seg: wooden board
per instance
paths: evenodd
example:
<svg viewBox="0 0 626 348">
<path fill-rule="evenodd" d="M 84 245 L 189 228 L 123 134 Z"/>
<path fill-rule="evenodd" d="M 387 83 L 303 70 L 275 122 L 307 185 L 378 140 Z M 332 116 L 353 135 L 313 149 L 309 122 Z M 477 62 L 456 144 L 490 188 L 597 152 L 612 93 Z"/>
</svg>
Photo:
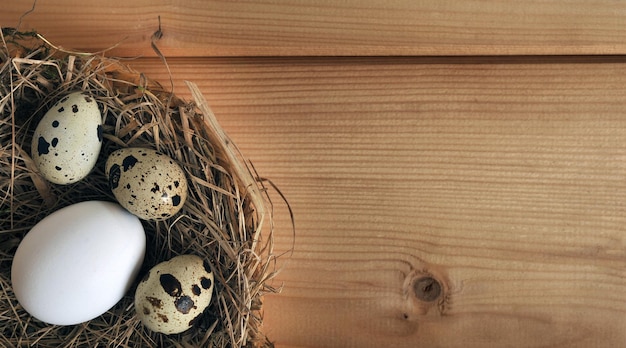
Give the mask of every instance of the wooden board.
<svg viewBox="0 0 626 348">
<path fill-rule="evenodd" d="M 198 83 L 224 127 L 262 175 L 271 178 L 285 194 L 294 210 L 297 232 L 293 256 L 283 258 L 277 285 L 284 285 L 283 293 L 265 298 L 265 330 L 278 347 L 619 347 L 626 342 L 626 124 L 626 65 L 623 56 L 564 57 L 573 54 L 626 54 L 625 3 L 599 0 L 570 2 L 473 0 L 469 1 L 195 1 L 75 2 L 37 2 L 36 11 L 23 18 L 20 29 L 35 29 L 59 46 L 88 51 L 102 50 L 126 39 L 108 54 L 155 57 L 149 42 L 161 15 L 164 37 L 157 43 L 169 60 L 176 95 L 189 97 L 183 79 Z M 287 252 L 293 243 L 287 210 L 275 193 L 277 252 Z M 147 75 L 169 85 L 168 71 L 157 58 L 143 58 L 129 63 Z M 6 0 L 0 13 L 1 26 L 15 26 L 31 2 Z M 415 290 L 425 276 L 438 281 L 441 292 L 432 302 L 417 297 L 436 293 L 434 285 Z M 513 54 L 560 56 L 502 57 Z"/>
<path fill-rule="evenodd" d="M 465 1 L 361 0 L 332 1 L 328 0 L 261 0 L 239 1 L 194 0 L 190 1 L 154 0 L 91 2 L 63 1 L 37 1 L 36 10 L 23 18 L 20 27 L 25 30 L 36 29 L 50 40 L 68 48 L 96 51 L 120 44 L 112 53 L 132 56 L 153 54 L 149 44 L 151 36 L 158 28 L 158 15 L 161 19 L 163 31 L 162 50 L 168 56 L 276 56 L 309 55 L 323 56 L 404 55 L 453 55 L 626 54 L 626 3 L 621 1 L 595 0 L 561 2 L 549 0 L 529 1 L 469 0 Z M 21 15 L 32 7 L 33 1 L 21 0 L 3 0 L 0 16 L 0 26 L 17 26 Z"/>
<path fill-rule="evenodd" d="M 626 71 L 622 62 L 613 60 L 557 59 L 502 59 L 498 64 L 489 59 L 179 59 L 170 61 L 177 94 L 185 96 L 182 79 L 198 82 L 223 126 L 263 175 L 272 178 L 288 198 L 295 212 L 297 231 L 294 255 L 286 263 L 276 285 L 285 284 L 282 294 L 266 298 L 265 329 L 278 347 L 613 347 L 626 343 L 626 118 L 622 117 L 626 104 Z M 424 272 L 443 283 L 448 300 L 440 305 L 416 300 L 410 284 Z M 292 242 L 286 211 L 276 196 L 278 252 L 289 250 Z M 159 60 L 142 60 L 132 63 L 138 69 L 167 82 L 167 75 Z"/>
</svg>

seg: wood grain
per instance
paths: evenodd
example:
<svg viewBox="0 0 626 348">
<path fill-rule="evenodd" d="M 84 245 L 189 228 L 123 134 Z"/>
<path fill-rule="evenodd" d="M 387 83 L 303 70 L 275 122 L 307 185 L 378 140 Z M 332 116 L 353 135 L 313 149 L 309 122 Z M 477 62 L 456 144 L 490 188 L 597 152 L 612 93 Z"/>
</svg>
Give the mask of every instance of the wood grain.
<svg viewBox="0 0 626 348">
<path fill-rule="evenodd" d="M 600 0 L 573 1 L 531 0 L 510 1 L 488 0 L 448 1 L 431 0 L 423 1 L 402 0 L 382 1 L 347 0 L 343 1 L 317 0 L 180 1 L 172 0 L 154 0 L 91 2 L 70 0 L 50 1 L 37 1 L 35 10 L 22 19 L 20 28 L 26 30 L 35 29 L 57 45 L 90 52 L 102 50 L 120 44 L 111 54 L 130 56 L 155 56 L 149 44 L 151 36 L 157 29 L 160 15 L 164 35 L 159 44 L 166 56 L 304 56 L 475 55 L 626 54 L 626 3 L 620 1 Z M 18 26 L 20 17 L 31 8 L 33 1 L 4 0 L 0 17 L 0 26 Z"/>
<path fill-rule="evenodd" d="M 164 36 L 158 43 L 171 65 L 175 94 L 189 98 L 183 80 L 198 83 L 225 129 L 263 176 L 271 178 L 285 194 L 294 210 L 297 230 L 293 255 L 282 259 L 277 286 L 284 285 L 283 293 L 265 298 L 265 330 L 278 347 L 617 347 L 626 343 L 626 117 L 626 71 L 623 57 L 562 57 L 571 54 L 626 54 L 626 3 L 604 0 L 557 2 L 547 0 L 506 2 L 492 0 L 442 1 L 188 1 L 80 2 L 39 0 L 35 10 L 20 21 L 22 30 L 35 29 L 59 46 L 92 52 L 123 42 L 108 54 L 155 56 L 149 44 L 160 14 Z M 293 242 L 286 207 L 274 193 L 277 253 L 288 252 Z M 129 63 L 147 75 L 169 85 L 167 70 L 157 58 L 143 58 Z M 430 277 L 441 283 L 442 295 L 434 301 L 421 301 L 413 288 L 417 278 Z M 15 26 L 31 2 L 6 0 L 0 15 L 1 26 Z M 495 57 L 496 55 L 562 55 L 557 57 Z M 487 57 L 444 58 L 444 55 L 491 55 Z M 392 57 L 388 56 L 441 56 L 437 58 Z M 330 56 L 366 56 L 380 58 L 346 58 Z M 294 58 L 290 56 L 329 56 L 316 58 Z"/>
<path fill-rule="evenodd" d="M 262 175 L 269 177 L 283 190 L 295 212 L 297 232 L 293 257 L 283 259 L 284 269 L 275 285 L 284 285 L 283 293 L 265 298 L 265 330 L 279 347 L 619 347 L 626 343 L 626 142 L 626 118 L 622 117 L 626 104 L 626 71 L 620 59 L 548 59 L 519 57 L 508 59 L 394 59 L 170 59 L 177 95 L 186 96 L 182 80 L 198 82 L 223 126 Z M 418 300 L 412 288 L 413 280 L 427 274 L 441 282 L 445 294 L 432 303 Z M 285 207 L 275 195 L 278 252 L 286 252 L 293 243 Z M 167 72 L 157 59 L 142 59 L 131 64 L 139 70 L 168 84 Z"/>
</svg>

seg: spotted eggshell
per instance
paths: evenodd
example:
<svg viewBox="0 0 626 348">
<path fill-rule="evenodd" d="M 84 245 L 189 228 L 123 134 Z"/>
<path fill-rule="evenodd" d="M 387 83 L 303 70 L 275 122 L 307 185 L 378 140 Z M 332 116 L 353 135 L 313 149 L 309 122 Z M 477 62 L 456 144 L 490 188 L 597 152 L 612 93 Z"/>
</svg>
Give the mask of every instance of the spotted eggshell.
<svg viewBox="0 0 626 348">
<path fill-rule="evenodd" d="M 142 323 L 149 329 L 156 332 L 167 334 L 173 334 L 180 333 L 192 327 L 204 310 L 209 306 L 212 296 L 214 278 L 208 262 L 195 255 L 181 255 L 156 265 L 146 274 L 138 285 L 135 294 L 135 310 Z"/>
<path fill-rule="evenodd" d="M 96 101 L 91 97 L 79 92 L 74 92 L 62 98 L 48 110 L 37 126 L 32 139 L 31 156 L 41 175 L 50 182 L 61 184 L 69 184 L 80 180 L 88 175 L 95 165 L 101 148 L 102 140 L 102 117 Z"/>
<path fill-rule="evenodd" d="M 130 212 L 145 220 L 161 220 L 171 217 L 181 209 L 187 197 L 187 182 L 183 169 L 168 156 L 152 149 L 142 148 L 124 148 L 113 152 L 109 157 L 105 165 L 105 170 L 112 192 L 120 204 Z"/>
</svg>

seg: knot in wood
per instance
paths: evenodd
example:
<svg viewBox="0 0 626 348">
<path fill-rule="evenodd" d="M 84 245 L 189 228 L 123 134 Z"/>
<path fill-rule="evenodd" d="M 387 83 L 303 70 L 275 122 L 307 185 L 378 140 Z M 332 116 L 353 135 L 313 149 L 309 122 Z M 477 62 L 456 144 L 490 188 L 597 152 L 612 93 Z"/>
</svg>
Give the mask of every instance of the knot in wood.
<svg viewBox="0 0 626 348">
<path fill-rule="evenodd" d="M 416 296 L 419 300 L 427 302 L 431 302 L 436 300 L 440 297 L 442 290 L 441 284 L 435 279 L 429 276 L 425 276 L 416 280 L 413 285 L 413 288 Z"/>
</svg>

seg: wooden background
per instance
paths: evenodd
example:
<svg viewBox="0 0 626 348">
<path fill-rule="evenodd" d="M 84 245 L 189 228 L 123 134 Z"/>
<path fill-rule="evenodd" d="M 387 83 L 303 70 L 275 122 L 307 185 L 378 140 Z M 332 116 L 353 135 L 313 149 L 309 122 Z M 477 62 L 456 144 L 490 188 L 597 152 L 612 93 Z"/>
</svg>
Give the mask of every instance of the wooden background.
<svg viewBox="0 0 626 348">
<path fill-rule="evenodd" d="M 223 126 L 261 174 L 272 179 L 289 199 L 295 214 L 297 234 L 293 256 L 285 259 L 276 285 L 284 284 L 283 293 L 265 298 L 265 330 L 278 347 L 626 347 L 626 2 L 617 1 L 510 1 L 486 0 L 452 1 L 369 0 L 131 1 L 92 2 L 39 0 L 35 10 L 21 20 L 20 30 L 35 29 L 58 46 L 92 52 L 114 47 L 108 54 L 134 58 L 130 65 L 168 85 L 168 72 L 149 46 L 160 16 L 164 37 L 157 43 L 168 59 L 177 95 L 188 97 L 183 80 L 195 81 L 208 99 Z M 277 252 L 285 252 L 293 245 L 287 210 L 276 196 Z M 426 274 L 441 282 L 445 295 L 432 302 L 418 300 L 411 284 Z M 4 0 L 0 26 L 17 26 L 21 15 L 33 6 L 28 0 Z"/>
</svg>

